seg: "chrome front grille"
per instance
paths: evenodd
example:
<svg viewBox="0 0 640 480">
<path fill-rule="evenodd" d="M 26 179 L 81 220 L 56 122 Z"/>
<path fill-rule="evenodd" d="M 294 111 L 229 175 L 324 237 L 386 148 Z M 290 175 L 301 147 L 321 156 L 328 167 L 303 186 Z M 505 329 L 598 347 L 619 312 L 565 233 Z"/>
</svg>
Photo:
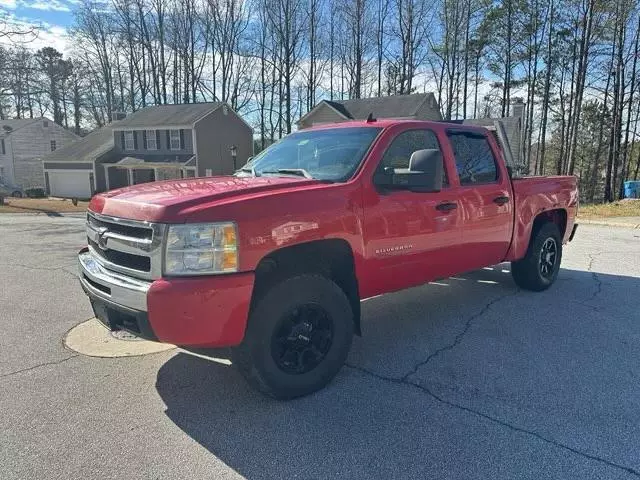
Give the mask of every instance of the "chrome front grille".
<svg viewBox="0 0 640 480">
<path fill-rule="evenodd" d="M 89 250 L 96 259 L 104 268 L 137 278 L 148 280 L 160 278 L 162 274 L 162 244 L 165 228 L 164 224 L 159 224 L 105 216 L 90 212 L 87 216 L 87 222 L 86 226 Z"/>
</svg>

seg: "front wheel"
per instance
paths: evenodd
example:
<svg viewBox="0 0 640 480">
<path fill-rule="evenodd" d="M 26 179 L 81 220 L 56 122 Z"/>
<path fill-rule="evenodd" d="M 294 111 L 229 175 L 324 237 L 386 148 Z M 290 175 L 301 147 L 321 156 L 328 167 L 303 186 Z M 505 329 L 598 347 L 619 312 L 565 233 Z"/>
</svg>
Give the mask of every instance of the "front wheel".
<svg viewBox="0 0 640 480">
<path fill-rule="evenodd" d="M 253 387 L 270 396 L 279 399 L 289 399 L 310 394 L 324 387 L 338 372 L 346 360 L 351 344 L 354 328 L 352 308 L 346 295 L 334 282 L 320 275 L 306 274 L 287 279 L 270 288 L 257 302 L 251 314 L 243 343 L 233 350 L 232 360 L 234 364 Z"/>
<path fill-rule="evenodd" d="M 530 243 L 525 258 L 511 263 L 511 270 L 514 281 L 521 288 L 534 291 L 542 291 L 550 287 L 555 281 L 559 271 L 562 255 L 562 241 L 560 231 L 555 223 L 546 223 L 536 232 Z"/>
</svg>

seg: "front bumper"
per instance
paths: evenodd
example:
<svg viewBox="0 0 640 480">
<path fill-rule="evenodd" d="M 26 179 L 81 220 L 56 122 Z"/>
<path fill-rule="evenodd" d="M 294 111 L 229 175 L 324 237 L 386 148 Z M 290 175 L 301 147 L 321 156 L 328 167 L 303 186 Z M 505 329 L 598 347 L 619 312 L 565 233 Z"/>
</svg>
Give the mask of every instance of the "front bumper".
<svg viewBox="0 0 640 480">
<path fill-rule="evenodd" d="M 87 249 L 83 249 L 78 256 L 80 279 L 83 289 L 94 297 L 108 303 L 120 305 L 129 309 L 147 312 L 147 294 L 152 284 L 151 281 L 140 280 L 120 274 L 108 269 Z"/>
<path fill-rule="evenodd" d="M 244 338 L 254 280 L 254 272 L 200 277 L 164 278 L 153 281 L 146 281 L 132 278 L 108 269 L 86 249 L 82 249 L 78 256 L 81 285 L 89 297 L 97 317 L 111 329 L 124 329 L 144 338 L 182 346 L 204 347 L 222 347 L 238 345 Z"/>
</svg>

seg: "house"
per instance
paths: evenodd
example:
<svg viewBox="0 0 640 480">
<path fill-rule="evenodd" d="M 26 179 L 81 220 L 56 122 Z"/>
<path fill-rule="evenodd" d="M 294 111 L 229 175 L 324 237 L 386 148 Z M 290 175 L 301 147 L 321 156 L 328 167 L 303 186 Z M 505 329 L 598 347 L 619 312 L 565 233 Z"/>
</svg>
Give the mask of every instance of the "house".
<svg viewBox="0 0 640 480">
<path fill-rule="evenodd" d="M 371 98 L 343 100 L 322 100 L 297 122 L 298 128 L 302 129 L 321 124 L 367 119 L 370 114 L 375 118 L 387 118 L 429 120 L 442 120 L 439 106 L 433 93 L 424 93 L 422 94 L 399 95 Z"/>
<path fill-rule="evenodd" d="M 52 152 L 74 143 L 79 137 L 45 117 L 29 119 L 22 119 L 0 120 L 0 177 L 4 183 L 20 186 L 25 189 L 45 186 L 45 182 L 41 158 Z"/>
<path fill-rule="evenodd" d="M 83 198 L 88 198 L 95 193 L 135 184 L 168 179 L 230 174 L 245 163 L 253 153 L 253 132 L 251 127 L 225 103 L 215 102 L 147 107 L 95 131 L 71 146 L 54 152 L 43 159 L 47 191 L 53 196 Z"/>
</svg>

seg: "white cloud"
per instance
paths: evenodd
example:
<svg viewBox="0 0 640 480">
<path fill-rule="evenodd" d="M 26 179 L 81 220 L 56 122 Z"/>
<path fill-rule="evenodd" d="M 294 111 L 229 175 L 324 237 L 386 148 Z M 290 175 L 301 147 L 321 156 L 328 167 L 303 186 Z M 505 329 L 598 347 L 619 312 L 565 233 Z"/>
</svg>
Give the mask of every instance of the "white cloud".
<svg viewBox="0 0 640 480">
<path fill-rule="evenodd" d="M 51 26 L 47 26 L 40 31 L 37 38 L 27 47 L 29 48 L 38 49 L 49 46 L 54 48 L 64 54 L 65 58 L 69 53 L 71 46 L 69 42 L 67 29 L 60 26 L 53 25 Z"/>
<path fill-rule="evenodd" d="M 3 9 L 11 10 L 15 10 L 17 5 L 16 0 L 0 0 L 0 11 Z"/>
<path fill-rule="evenodd" d="M 67 12 L 71 11 L 70 7 L 62 2 L 58 0 L 37 0 L 33 1 L 21 1 L 20 6 L 25 8 L 37 10 L 48 11 L 54 11 Z M 5 0 L 7 1 L 11 1 L 13 0 Z M 1 1 L 6 1 L 4 0 L 0 0 Z"/>
<path fill-rule="evenodd" d="M 37 50 L 49 46 L 55 48 L 66 56 L 69 54 L 72 47 L 68 37 L 68 32 L 66 28 L 58 25 L 53 25 L 43 22 L 38 22 L 33 19 L 17 16 L 10 12 L 5 18 L 6 22 L 5 27 L 13 31 L 33 32 L 33 34 L 18 35 L 10 38 L 4 37 L 0 37 L 0 44 L 16 46 L 19 45 L 31 50 Z"/>
</svg>

